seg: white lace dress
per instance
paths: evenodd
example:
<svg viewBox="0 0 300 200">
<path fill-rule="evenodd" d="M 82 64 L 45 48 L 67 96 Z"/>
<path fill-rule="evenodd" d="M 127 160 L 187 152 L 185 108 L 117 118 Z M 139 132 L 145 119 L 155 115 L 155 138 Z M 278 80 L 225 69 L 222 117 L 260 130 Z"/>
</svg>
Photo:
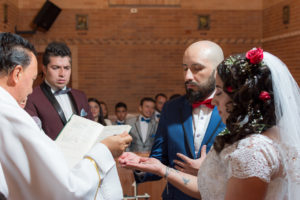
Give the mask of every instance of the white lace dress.
<svg viewBox="0 0 300 200">
<path fill-rule="evenodd" d="M 243 178 L 256 177 L 268 183 L 267 195 L 265 199 L 270 200 L 282 200 L 287 198 L 283 195 L 286 194 L 287 186 L 286 181 L 283 177 L 281 168 L 281 158 L 279 153 L 277 144 L 267 137 L 259 134 L 254 134 L 231 145 L 224 148 L 219 155 L 213 148 L 209 153 L 199 169 L 198 176 L 198 186 L 202 199 L 203 200 L 223 200 L 225 197 L 226 189 L 228 180 L 232 177 L 243 179 Z"/>
</svg>

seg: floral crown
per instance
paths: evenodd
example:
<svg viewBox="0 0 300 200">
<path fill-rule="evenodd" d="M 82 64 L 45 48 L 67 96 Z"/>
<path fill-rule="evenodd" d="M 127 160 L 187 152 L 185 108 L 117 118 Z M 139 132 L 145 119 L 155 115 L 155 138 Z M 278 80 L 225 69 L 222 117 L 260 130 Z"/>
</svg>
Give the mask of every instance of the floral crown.
<svg viewBox="0 0 300 200">
<path fill-rule="evenodd" d="M 237 57 L 237 58 L 231 56 L 225 61 L 225 65 L 230 66 L 238 64 L 241 68 L 241 70 L 239 74 L 236 75 L 239 76 L 244 75 L 251 76 L 255 70 L 263 65 L 263 49 L 259 48 L 253 48 L 246 53 L 246 59 L 242 59 L 241 57 Z M 260 99 L 265 102 L 271 98 L 270 94 L 266 91 L 261 91 L 260 95 L 259 96 Z M 234 92 L 234 89 L 231 87 L 233 86 L 228 86 L 227 88 L 226 86 L 227 92 L 232 93 Z M 228 67 L 227 70 L 229 70 Z"/>
<path fill-rule="evenodd" d="M 253 48 L 246 53 L 245 58 L 242 54 L 234 56 L 231 56 L 223 62 L 226 66 L 226 71 L 232 74 L 234 81 L 230 83 L 233 85 L 227 85 L 225 89 L 230 95 L 238 91 L 240 89 L 234 87 L 234 83 L 239 81 L 240 77 L 244 77 L 246 80 L 253 77 L 255 80 L 259 69 L 264 66 L 263 59 L 263 49 L 259 48 Z M 264 129 L 270 127 L 269 125 L 263 123 L 263 116 L 260 109 L 252 107 L 249 103 L 247 110 L 248 115 L 247 122 L 248 126 L 253 128 L 256 132 L 260 134 Z M 262 101 L 266 102 L 271 99 L 270 93 L 266 91 L 260 91 L 258 98 Z M 220 136 L 227 135 L 231 135 L 230 131 L 226 128 L 218 135 Z M 242 123 L 238 126 L 242 127 L 246 123 Z"/>
</svg>

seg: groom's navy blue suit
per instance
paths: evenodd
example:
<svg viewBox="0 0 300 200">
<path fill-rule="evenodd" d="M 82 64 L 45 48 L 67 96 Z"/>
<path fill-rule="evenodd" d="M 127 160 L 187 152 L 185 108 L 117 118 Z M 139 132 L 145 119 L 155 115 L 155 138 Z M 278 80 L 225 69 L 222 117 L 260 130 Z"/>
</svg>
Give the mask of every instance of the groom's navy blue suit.
<svg viewBox="0 0 300 200">
<path fill-rule="evenodd" d="M 193 132 L 192 119 L 192 107 L 186 98 L 186 96 L 182 96 L 166 103 L 162 111 L 152 150 L 150 156 L 159 159 L 164 164 L 170 167 L 174 168 L 174 159 L 179 159 L 176 155 L 176 153 L 181 153 L 191 158 L 199 158 L 201 150 L 196 156 L 195 153 Z M 215 107 L 212 112 L 211 118 L 201 145 L 200 150 L 203 145 L 207 145 L 207 153 L 214 142 L 214 139 L 225 127 L 221 120 L 216 107 Z M 172 185 L 168 183 L 168 193 L 166 187 L 162 196 L 164 200 L 168 199 L 177 200 L 193 200 L 194 198 L 188 196 Z M 156 180 L 160 179 L 161 177 L 148 173 L 142 178 L 137 178 L 137 182 Z"/>
</svg>

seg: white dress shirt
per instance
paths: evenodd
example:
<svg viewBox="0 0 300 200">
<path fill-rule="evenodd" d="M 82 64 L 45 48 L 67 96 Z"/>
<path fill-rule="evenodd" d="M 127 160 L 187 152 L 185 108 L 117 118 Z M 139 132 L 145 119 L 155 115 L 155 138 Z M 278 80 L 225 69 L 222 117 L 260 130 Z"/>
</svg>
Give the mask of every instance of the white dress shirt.
<svg viewBox="0 0 300 200">
<path fill-rule="evenodd" d="M 104 120 L 107 126 L 108 125 L 112 125 L 112 123 L 110 119 L 104 119 Z"/>
<path fill-rule="evenodd" d="M 143 117 L 141 114 L 139 117 L 139 121 L 141 130 L 142 138 L 143 142 L 145 142 L 147 138 L 147 135 L 149 123 L 145 122 L 146 121 L 141 121 L 142 117 L 145 119 L 150 120 L 150 118 Z"/>
<path fill-rule="evenodd" d="M 68 121 L 71 116 L 75 113 L 75 110 L 72 103 L 70 98 L 68 94 L 61 94 L 57 95 L 54 95 L 59 104 L 62 109 L 66 119 Z M 52 86 L 45 80 L 45 82 L 51 89 L 51 91 L 53 94 L 58 90 L 54 90 Z M 62 90 L 66 90 L 67 89 L 66 85 Z"/>
<path fill-rule="evenodd" d="M 156 122 L 159 122 L 160 117 L 161 113 L 156 110 L 155 109 L 154 115 Z"/>
<path fill-rule="evenodd" d="M 99 181 L 97 170 L 94 165 L 90 160 L 86 159 L 81 160 L 74 168 L 70 169 L 67 164 L 60 149 L 56 146 L 55 142 L 48 137 L 36 124 L 32 117 L 24 110 L 20 107 L 16 101 L 7 91 L 0 87 L 0 161 L 3 171 L 0 176 L 5 175 L 8 191 L 8 199 L 15 200 L 23 199 L 24 200 L 84 200 L 89 200 L 94 199 L 97 189 Z M 121 200 L 123 195 L 120 181 L 118 176 L 115 162 L 108 148 L 103 143 L 98 143 L 85 155 L 92 158 L 98 166 L 101 178 L 101 185 L 97 195 L 97 200 L 103 199 L 116 200 Z M 4 179 L 1 176 L 0 180 Z"/>
<path fill-rule="evenodd" d="M 194 139 L 195 155 L 197 155 L 199 151 L 204 137 L 211 117 L 212 111 L 213 110 L 204 105 L 200 105 L 199 107 L 193 109 L 193 131 Z M 206 98 L 208 99 L 212 98 L 214 94 L 214 92 L 210 97 Z"/>
</svg>

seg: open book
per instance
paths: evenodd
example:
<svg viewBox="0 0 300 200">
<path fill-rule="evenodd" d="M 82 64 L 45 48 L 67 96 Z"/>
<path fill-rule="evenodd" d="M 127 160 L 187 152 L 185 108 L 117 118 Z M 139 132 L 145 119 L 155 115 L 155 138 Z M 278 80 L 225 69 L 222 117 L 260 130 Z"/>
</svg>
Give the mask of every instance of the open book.
<svg viewBox="0 0 300 200">
<path fill-rule="evenodd" d="M 118 125 L 104 126 L 96 122 L 76 115 L 72 115 L 68 122 L 62 130 L 58 136 L 55 141 L 56 143 L 62 151 L 65 157 L 70 168 L 77 164 L 92 147 L 95 143 L 99 142 L 109 136 L 120 134 L 125 131 L 129 133 L 131 126 L 129 125 Z"/>
</svg>

